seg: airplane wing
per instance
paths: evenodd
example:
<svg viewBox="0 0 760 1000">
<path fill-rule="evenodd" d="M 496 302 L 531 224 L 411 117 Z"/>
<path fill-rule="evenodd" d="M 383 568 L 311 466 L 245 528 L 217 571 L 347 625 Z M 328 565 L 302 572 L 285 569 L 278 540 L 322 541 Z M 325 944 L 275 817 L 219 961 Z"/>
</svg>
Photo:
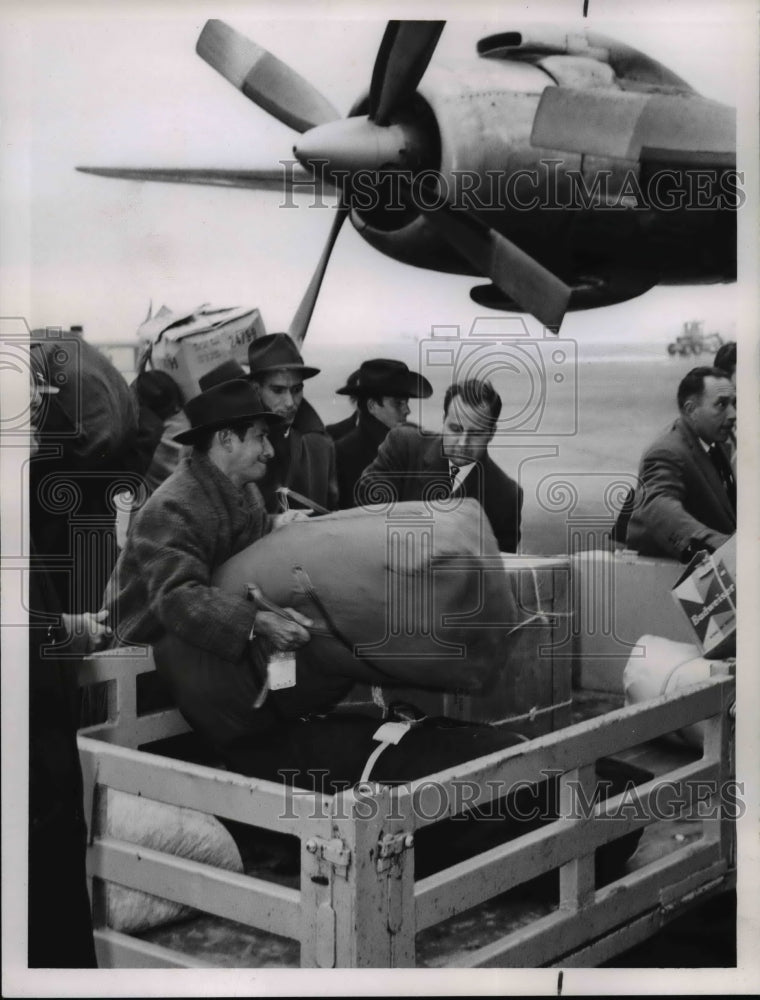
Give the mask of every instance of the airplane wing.
<svg viewBox="0 0 760 1000">
<path fill-rule="evenodd" d="M 533 125 L 530 143 L 535 147 L 643 162 L 671 163 L 682 167 L 701 166 L 729 169 L 736 164 L 736 122 L 734 109 L 698 96 L 596 89 L 592 90 L 550 86 L 543 91 Z"/>
<path fill-rule="evenodd" d="M 310 171 L 288 160 L 288 166 L 274 169 L 238 170 L 224 169 L 142 168 L 76 167 L 78 171 L 103 177 L 145 181 L 192 184 L 276 191 L 280 192 L 306 190 L 313 192 L 335 193 L 336 187 L 325 178 L 317 177 Z"/>
</svg>

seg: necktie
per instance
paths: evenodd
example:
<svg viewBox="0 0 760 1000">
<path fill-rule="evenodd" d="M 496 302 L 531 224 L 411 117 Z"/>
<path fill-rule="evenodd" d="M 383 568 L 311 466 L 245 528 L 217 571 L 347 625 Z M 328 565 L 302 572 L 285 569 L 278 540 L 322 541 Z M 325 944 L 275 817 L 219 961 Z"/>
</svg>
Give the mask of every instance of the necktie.
<svg viewBox="0 0 760 1000">
<path fill-rule="evenodd" d="M 450 492 L 453 493 L 455 485 L 456 478 L 460 470 L 458 466 L 451 464 L 450 467 Z"/>
<path fill-rule="evenodd" d="M 721 448 L 715 443 L 710 445 L 708 453 L 715 468 L 718 473 L 725 488 L 734 511 L 736 510 L 736 485 L 731 468 L 730 463 Z"/>
</svg>

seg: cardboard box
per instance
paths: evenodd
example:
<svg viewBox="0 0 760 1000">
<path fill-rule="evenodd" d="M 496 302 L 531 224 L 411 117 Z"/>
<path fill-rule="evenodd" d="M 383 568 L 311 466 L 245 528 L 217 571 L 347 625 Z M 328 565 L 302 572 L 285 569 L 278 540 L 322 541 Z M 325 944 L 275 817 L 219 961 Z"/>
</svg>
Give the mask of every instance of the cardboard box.
<svg viewBox="0 0 760 1000">
<path fill-rule="evenodd" d="M 164 306 L 155 315 L 144 322 L 138 330 L 138 335 L 146 345 L 151 345 L 151 365 L 157 370 L 165 371 L 176 381 L 186 401 L 199 393 L 198 379 L 225 360 L 234 359 L 246 366 L 248 362 L 248 346 L 258 337 L 265 335 L 266 331 L 259 310 L 245 307 L 221 308 L 205 304 L 190 312 L 176 313 Z"/>
<path fill-rule="evenodd" d="M 442 715 L 463 720 L 497 724 L 530 738 L 552 732 L 572 722 L 571 658 L 567 654 L 571 626 L 569 600 L 569 559 L 565 557 L 538 557 L 503 554 L 502 558 L 523 616 L 523 623 L 517 630 L 516 641 L 510 642 L 494 681 L 486 691 L 477 695 L 398 686 L 371 687 L 357 684 L 342 704 L 343 709 L 381 714 L 384 708 L 394 701 L 409 702 L 427 715 Z"/>
<path fill-rule="evenodd" d="M 672 593 L 675 601 L 685 614 L 697 639 L 704 656 L 717 659 L 735 655 L 736 610 L 736 548 L 735 537 L 733 537 L 709 556 L 696 555 L 674 586 Z"/>
<path fill-rule="evenodd" d="M 671 598 L 672 588 L 683 568 L 682 563 L 662 558 L 643 557 L 627 550 L 582 550 L 571 555 L 571 577 L 575 666 L 573 674 L 575 686 L 584 690 L 623 695 L 623 671 L 630 657 L 643 657 L 646 653 L 638 641 L 643 632 L 679 642 L 694 642 L 693 630 Z"/>
</svg>

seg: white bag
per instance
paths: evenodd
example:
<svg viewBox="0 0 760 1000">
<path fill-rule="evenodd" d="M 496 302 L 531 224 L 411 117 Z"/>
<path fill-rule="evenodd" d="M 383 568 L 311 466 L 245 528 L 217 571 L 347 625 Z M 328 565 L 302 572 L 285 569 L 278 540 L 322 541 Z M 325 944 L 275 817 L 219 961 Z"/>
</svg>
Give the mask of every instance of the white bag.
<svg viewBox="0 0 760 1000">
<path fill-rule="evenodd" d="M 243 863 L 233 838 L 216 817 L 191 809 L 167 804 L 108 788 L 96 816 L 96 828 L 99 835 L 134 844 L 238 873 L 243 873 Z M 190 907 L 113 882 L 106 882 L 106 922 L 109 927 L 124 933 L 134 933 L 194 915 L 197 911 Z"/>
<path fill-rule="evenodd" d="M 636 644 L 644 648 L 644 656 L 631 655 L 624 670 L 623 679 L 626 706 L 655 699 L 659 697 L 710 679 L 712 661 L 702 657 L 696 645 L 679 642 L 656 636 L 643 635 Z M 679 731 L 678 735 L 692 746 L 701 747 L 703 742 L 703 724 L 699 723 Z"/>
</svg>

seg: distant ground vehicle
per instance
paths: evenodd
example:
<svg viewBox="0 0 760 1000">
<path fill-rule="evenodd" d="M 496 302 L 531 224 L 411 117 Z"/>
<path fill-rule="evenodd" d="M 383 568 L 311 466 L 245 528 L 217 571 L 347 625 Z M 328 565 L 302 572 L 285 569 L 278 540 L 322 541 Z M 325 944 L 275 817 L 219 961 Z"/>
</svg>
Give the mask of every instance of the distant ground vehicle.
<svg viewBox="0 0 760 1000">
<path fill-rule="evenodd" d="M 679 356 L 698 355 L 703 352 L 714 353 L 724 344 L 719 332 L 704 334 L 704 322 L 700 320 L 693 320 L 683 322 L 683 332 L 676 337 L 675 341 L 668 344 L 667 351 L 670 356 L 681 355 Z"/>
</svg>

